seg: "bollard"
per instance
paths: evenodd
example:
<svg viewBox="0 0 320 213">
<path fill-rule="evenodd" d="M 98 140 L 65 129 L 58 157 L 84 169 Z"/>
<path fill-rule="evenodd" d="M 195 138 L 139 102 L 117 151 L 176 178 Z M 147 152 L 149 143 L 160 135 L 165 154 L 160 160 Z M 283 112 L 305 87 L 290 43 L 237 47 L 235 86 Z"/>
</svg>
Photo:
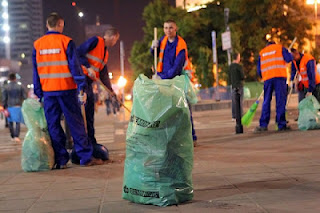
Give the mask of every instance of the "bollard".
<svg viewBox="0 0 320 213">
<path fill-rule="evenodd" d="M 240 93 L 239 88 L 235 88 L 235 110 L 236 120 L 236 124 L 235 131 L 236 129 L 236 134 L 242 134 L 243 132 L 243 127 L 241 121 L 241 105 L 240 101 L 241 101 L 240 97 Z"/>
</svg>

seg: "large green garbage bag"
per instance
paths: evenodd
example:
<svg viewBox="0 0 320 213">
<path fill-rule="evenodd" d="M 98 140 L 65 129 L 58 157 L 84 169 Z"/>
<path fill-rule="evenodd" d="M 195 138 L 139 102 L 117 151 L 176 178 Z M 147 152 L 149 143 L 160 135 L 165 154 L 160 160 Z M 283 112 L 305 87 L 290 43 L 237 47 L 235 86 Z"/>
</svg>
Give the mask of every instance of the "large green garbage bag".
<svg viewBox="0 0 320 213">
<path fill-rule="evenodd" d="M 47 128 L 47 124 L 43 108 L 40 103 L 36 100 L 32 99 L 28 99 L 23 102 L 22 108 L 22 112 L 28 131 L 24 139 L 22 150 L 21 164 L 22 168 L 25 172 L 29 172 L 44 171 L 52 169 L 54 164 L 54 152 L 51 143 L 50 137 Z"/>
<path fill-rule="evenodd" d="M 300 130 L 320 129 L 320 114 L 319 109 L 320 111 L 320 105 L 316 98 L 313 96 L 309 96 L 305 98 L 299 103 L 299 111 L 298 126 Z"/>
<path fill-rule="evenodd" d="M 160 206 L 164 206 L 177 204 L 193 199 L 192 175 L 193 159 L 193 143 L 191 129 L 190 114 L 184 90 L 186 81 L 183 75 L 170 80 L 151 80 L 141 74 L 135 82 L 133 90 L 133 106 L 131 114 L 131 119 L 127 130 L 126 143 L 126 154 L 122 197 L 135 203 L 150 204 Z"/>
<path fill-rule="evenodd" d="M 184 90 L 187 99 L 190 104 L 196 104 L 198 101 L 197 96 L 198 90 L 195 86 L 191 81 L 191 74 L 189 72 L 183 71 L 181 75 L 185 77 L 185 85 Z"/>
</svg>

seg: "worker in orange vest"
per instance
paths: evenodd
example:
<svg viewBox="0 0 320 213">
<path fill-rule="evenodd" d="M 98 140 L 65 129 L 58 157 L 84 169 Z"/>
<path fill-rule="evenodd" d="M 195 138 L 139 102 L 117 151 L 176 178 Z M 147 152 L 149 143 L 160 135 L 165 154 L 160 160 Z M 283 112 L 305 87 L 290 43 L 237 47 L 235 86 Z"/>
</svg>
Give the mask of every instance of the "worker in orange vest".
<svg viewBox="0 0 320 213">
<path fill-rule="evenodd" d="M 103 162 L 92 157 L 92 144 L 88 142 L 83 119 L 81 114 L 81 110 L 78 101 L 85 102 L 86 95 L 78 95 L 77 89 L 82 90 L 85 86 L 85 78 L 82 74 L 82 71 L 77 56 L 76 48 L 72 39 L 62 34 L 64 27 L 64 20 L 58 13 L 53 13 L 48 16 L 46 23 L 48 30 L 46 34 L 34 42 L 34 47 L 32 56 L 33 62 L 33 73 L 34 91 L 38 98 L 43 101 L 45 115 L 48 125 L 48 130 L 52 141 L 52 145 L 55 153 L 55 164 L 54 168 L 59 169 L 66 168 L 69 158 L 69 154 L 65 148 L 66 142 L 66 138 L 63 130 L 60 124 L 61 114 L 63 113 L 70 128 L 74 143 L 75 149 L 80 158 L 80 164 L 86 166 L 98 164 L 102 164 Z"/>
<path fill-rule="evenodd" d="M 177 26 L 175 20 L 168 20 L 164 22 L 164 31 L 165 35 L 159 40 L 152 40 L 151 53 L 154 54 L 154 48 L 158 48 L 158 53 L 159 61 L 157 65 L 157 75 L 161 77 L 161 79 L 171 79 L 182 74 L 184 70 L 190 77 L 192 74 L 192 66 L 189 60 L 188 56 L 188 52 L 186 43 L 182 37 L 177 34 Z M 194 128 L 191 107 L 189 106 L 191 117 L 192 130 L 193 142 L 194 140 L 194 146 L 198 145 L 197 144 L 197 137 Z"/>
<path fill-rule="evenodd" d="M 304 91 L 305 96 L 314 95 L 320 103 L 320 74 L 317 70 L 316 67 L 316 63 L 315 59 L 312 55 L 299 53 L 297 50 L 292 48 L 291 50 L 293 58 L 292 67 L 291 80 L 294 80 L 294 76 L 296 76 L 296 71 L 301 77 L 301 84 L 303 85 Z"/>
<path fill-rule="evenodd" d="M 270 119 L 270 113 L 271 103 L 273 91 L 275 91 L 276 101 L 276 113 L 277 111 L 276 120 L 278 127 L 278 131 L 290 130 L 290 127 L 287 125 L 285 113 L 286 112 L 287 88 L 287 83 L 286 85 L 287 78 L 286 63 L 292 62 L 292 57 L 288 50 L 281 45 L 277 44 L 274 42 L 268 42 L 266 47 L 261 50 L 259 56 L 257 68 L 258 75 L 261 77 L 264 82 L 264 100 L 260 120 L 260 126 L 256 128 L 255 132 L 262 132 L 268 130 L 268 126 Z"/>
<path fill-rule="evenodd" d="M 97 143 L 95 136 L 94 121 L 95 104 L 93 88 L 93 83 L 100 79 L 103 84 L 111 91 L 113 92 L 109 77 L 107 66 L 109 55 L 108 49 L 114 46 L 119 39 L 120 35 L 118 30 L 113 27 L 109 27 L 104 33 L 104 37 L 96 36 L 90 38 L 78 47 L 77 50 L 82 67 L 88 83 L 87 91 L 87 95 L 88 99 L 85 107 L 86 113 L 88 136 L 89 141 L 93 146 L 93 156 L 100 159 L 104 160 L 108 160 L 108 153 L 107 148 Z M 74 151 L 72 157 L 72 162 L 78 163 L 77 157 L 74 155 Z M 114 93 L 110 95 L 115 95 Z"/>
</svg>

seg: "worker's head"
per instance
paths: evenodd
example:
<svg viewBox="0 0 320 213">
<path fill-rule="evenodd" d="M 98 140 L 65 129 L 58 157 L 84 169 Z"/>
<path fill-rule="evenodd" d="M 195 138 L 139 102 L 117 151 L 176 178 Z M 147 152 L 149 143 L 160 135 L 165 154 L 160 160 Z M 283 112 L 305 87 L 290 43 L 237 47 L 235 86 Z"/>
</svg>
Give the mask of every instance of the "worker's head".
<svg viewBox="0 0 320 213">
<path fill-rule="evenodd" d="M 12 73 L 14 72 L 10 73 L 9 72 L 8 79 L 11 81 L 15 81 L 16 79 L 16 73 Z"/>
<path fill-rule="evenodd" d="M 55 13 L 51 13 L 47 18 L 46 23 L 46 27 L 47 27 L 49 31 L 56 31 L 62 33 L 64 28 L 64 20 L 59 14 L 54 12 Z"/>
<path fill-rule="evenodd" d="M 177 26 L 175 21 L 173 20 L 168 20 L 164 22 L 164 32 L 166 36 L 168 36 L 169 39 L 172 39 L 176 37 L 177 31 Z"/>
<path fill-rule="evenodd" d="M 266 45 L 266 46 L 274 44 L 276 44 L 276 42 L 272 40 L 268 40 L 267 44 Z"/>
<path fill-rule="evenodd" d="M 241 59 L 240 54 L 241 53 L 235 52 L 232 54 L 233 62 L 238 63 L 240 63 Z"/>
<path fill-rule="evenodd" d="M 120 35 L 119 31 L 115 28 L 113 27 L 109 27 L 105 32 L 104 34 L 105 46 L 110 47 L 114 46 L 119 39 Z"/>
<path fill-rule="evenodd" d="M 299 61 L 301 58 L 301 56 L 298 50 L 294 48 L 291 48 L 291 52 L 292 56 L 295 61 Z"/>
</svg>

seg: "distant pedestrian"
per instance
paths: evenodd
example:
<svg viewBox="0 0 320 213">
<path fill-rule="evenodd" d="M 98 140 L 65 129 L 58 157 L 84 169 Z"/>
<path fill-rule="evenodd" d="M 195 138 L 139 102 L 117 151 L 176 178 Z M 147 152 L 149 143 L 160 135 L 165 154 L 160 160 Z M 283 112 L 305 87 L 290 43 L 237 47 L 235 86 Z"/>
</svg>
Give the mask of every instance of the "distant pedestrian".
<svg viewBox="0 0 320 213">
<path fill-rule="evenodd" d="M 235 99 L 237 94 L 241 95 L 240 96 L 240 111 L 241 117 L 243 112 L 242 108 L 243 98 L 243 94 L 244 76 L 243 67 L 239 64 L 241 59 L 239 53 L 236 52 L 232 54 L 233 59 L 233 63 L 230 65 L 229 70 L 229 78 L 232 88 L 232 120 L 234 121 L 236 118 L 236 112 L 235 108 L 236 106 Z"/>
<path fill-rule="evenodd" d="M 106 107 L 106 111 L 107 115 L 111 114 L 112 102 L 112 97 L 107 91 L 106 96 L 105 103 Z"/>
<path fill-rule="evenodd" d="M 10 73 L 9 76 L 9 81 L 10 81 L 4 88 L 2 98 L 2 103 L 4 104 L 4 108 L 8 110 L 10 114 L 8 118 L 8 122 L 11 136 L 11 140 L 20 143 L 21 141 L 19 137 L 20 133 L 20 123 L 24 123 L 24 122 L 21 110 L 22 103 L 26 97 L 26 93 L 21 84 L 17 83 L 16 80 L 16 74 L 14 73 Z"/>
<path fill-rule="evenodd" d="M 116 113 L 119 112 L 120 109 L 120 105 L 116 97 L 114 96 L 112 96 L 112 103 L 113 111 L 114 115 L 118 114 Z"/>
</svg>

